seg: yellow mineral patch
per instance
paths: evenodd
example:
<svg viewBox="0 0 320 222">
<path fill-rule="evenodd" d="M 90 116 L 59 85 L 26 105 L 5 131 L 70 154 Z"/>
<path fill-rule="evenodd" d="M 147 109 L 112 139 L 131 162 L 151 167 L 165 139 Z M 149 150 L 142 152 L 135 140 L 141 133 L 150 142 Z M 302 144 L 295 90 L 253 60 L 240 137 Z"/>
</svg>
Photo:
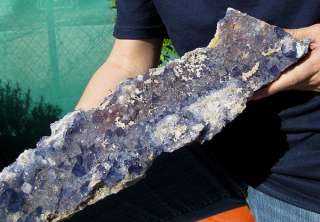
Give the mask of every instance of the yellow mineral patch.
<svg viewBox="0 0 320 222">
<path fill-rule="evenodd" d="M 186 132 L 187 128 L 185 125 L 181 125 L 180 124 L 176 125 L 176 128 L 174 132 L 174 140 L 176 141 Z"/>
<path fill-rule="evenodd" d="M 214 48 L 218 45 L 220 38 L 220 29 L 218 26 L 214 37 L 210 42 L 208 46 L 210 48 Z"/>
<path fill-rule="evenodd" d="M 241 26 L 239 23 L 237 23 L 233 25 L 233 28 L 235 31 L 240 30 Z"/>
<path fill-rule="evenodd" d="M 257 62 L 250 71 L 243 73 L 242 74 L 242 80 L 247 81 L 249 79 L 258 71 L 260 64 L 261 63 Z"/>
<path fill-rule="evenodd" d="M 173 137 L 173 140 L 176 141 L 186 132 L 187 128 L 185 125 L 178 124 L 179 118 L 179 116 L 175 114 L 173 114 L 166 117 L 161 121 L 157 124 L 156 130 L 154 131 L 154 135 L 157 140 L 162 144 L 165 140 Z"/>
<path fill-rule="evenodd" d="M 242 55 L 242 59 L 243 57 L 244 59 L 249 57 L 249 53 L 248 52 L 244 52 Z"/>
<path fill-rule="evenodd" d="M 262 52 L 262 55 L 265 56 L 270 56 L 275 53 L 280 51 L 281 49 L 281 47 L 276 48 L 270 49 L 269 47 L 268 51 L 264 52 Z"/>
</svg>

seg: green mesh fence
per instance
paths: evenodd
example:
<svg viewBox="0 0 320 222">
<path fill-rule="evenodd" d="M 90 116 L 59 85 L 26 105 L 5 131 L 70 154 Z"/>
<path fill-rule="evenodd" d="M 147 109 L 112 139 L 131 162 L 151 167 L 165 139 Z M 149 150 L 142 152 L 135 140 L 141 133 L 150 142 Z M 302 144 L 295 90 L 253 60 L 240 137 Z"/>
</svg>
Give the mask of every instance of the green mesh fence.
<svg viewBox="0 0 320 222">
<path fill-rule="evenodd" d="M 111 0 L 0 0 L 0 74 L 1 80 L 8 80 L 12 82 L 18 82 L 22 88 L 30 88 L 33 98 L 37 99 L 42 95 L 47 102 L 58 105 L 62 108 L 64 113 L 71 111 L 73 109 L 90 77 L 105 59 L 111 48 L 113 41 L 112 33 L 113 29 L 113 20 L 115 15 L 115 11 L 111 9 L 112 4 Z"/>
</svg>

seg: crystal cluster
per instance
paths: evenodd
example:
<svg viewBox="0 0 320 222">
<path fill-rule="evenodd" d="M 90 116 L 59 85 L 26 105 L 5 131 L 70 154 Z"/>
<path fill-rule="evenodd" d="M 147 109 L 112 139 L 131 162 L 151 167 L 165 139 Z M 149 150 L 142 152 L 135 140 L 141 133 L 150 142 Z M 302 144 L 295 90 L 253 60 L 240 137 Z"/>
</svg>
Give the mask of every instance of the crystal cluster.
<svg viewBox="0 0 320 222">
<path fill-rule="evenodd" d="M 155 158 L 163 152 L 172 152 L 190 143 L 201 143 L 210 139 L 245 109 L 247 100 L 255 91 L 278 77 L 281 72 L 294 63 L 308 51 L 308 41 L 297 41 L 283 30 L 229 8 L 225 17 L 218 24 L 216 35 L 207 48 L 199 48 L 186 54 L 180 59 L 175 60 L 160 68 L 150 70 L 145 74 L 126 80 L 119 85 L 113 94 L 105 98 L 104 102 L 96 109 L 88 111 L 74 111 L 51 125 L 52 134 L 40 140 L 35 148 L 24 151 L 13 164 L 5 168 L 0 174 L 0 221 L 5 222 L 25 222 L 60 221 L 88 205 L 119 191 L 133 184 L 143 177 Z"/>
</svg>

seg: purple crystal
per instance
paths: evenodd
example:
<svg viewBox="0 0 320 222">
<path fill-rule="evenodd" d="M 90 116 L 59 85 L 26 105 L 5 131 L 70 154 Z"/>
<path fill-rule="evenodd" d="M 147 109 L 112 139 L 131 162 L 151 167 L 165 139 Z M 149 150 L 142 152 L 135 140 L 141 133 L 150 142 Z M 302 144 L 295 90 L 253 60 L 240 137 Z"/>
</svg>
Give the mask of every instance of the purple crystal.
<svg viewBox="0 0 320 222">
<path fill-rule="evenodd" d="M 5 168 L 0 174 L 0 221 L 7 222 L 60 221 L 80 210 L 84 207 L 121 190 L 141 179 L 156 157 L 165 152 L 172 152 L 191 143 L 201 143 L 210 139 L 245 109 L 247 100 L 258 89 L 277 78 L 283 71 L 307 53 L 309 42 L 296 40 L 283 30 L 229 8 L 224 19 L 219 21 L 216 35 L 207 48 L 200 48 L 186 54 L 180 59 L 175 60 L 160 68 L 151 70 L 144 75 L 129 79 L 121 83 L 112 95 L 108 96 L 98 108 L 88 111 L 77 111 L 70 113 L 60 120 L 51 125 L 51 136 L 42 138 L 37 144 L 37 148 L 28 150 L 21 154 L 15 163 Z"/>
</svg>

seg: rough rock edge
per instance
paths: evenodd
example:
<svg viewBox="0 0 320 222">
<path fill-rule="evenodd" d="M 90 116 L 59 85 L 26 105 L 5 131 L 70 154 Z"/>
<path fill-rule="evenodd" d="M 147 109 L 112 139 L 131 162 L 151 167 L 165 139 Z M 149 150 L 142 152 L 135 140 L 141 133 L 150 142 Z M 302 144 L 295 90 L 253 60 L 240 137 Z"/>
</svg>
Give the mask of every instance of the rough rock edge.
<svg viewBox="0 0 320 222">
<path fill-rule="evenodd" d="M 90 192 L 78 203 L 77 207 L 59 212 L 45 212 L 33 218 L 37 221 L 60 221 L 91 204 L 121 190 L 142 178 L 154 159 L 162 152 L 171 152 L 187 144 L 195 141 L 202 142 L 209 140 L 224 127 L 226 123 L 232 120 L 245 109 L 246 100 L 253 92 L 274 79 L 286 68 L 307 52 L 308 46 L 308 41 L 296 42 L 295 54 L 296 58 L 289 61 L 274 74 L 266 73 L 267 78 L 260 80 L 261 76 L 255 76 L 259 69 L 259 61 L 248 70 L 242 73 L 242 83 L 234 82 L 221 82 L 222 87 L 216 90 L 208 90 L 208 94 L 201 95 L 196 100 L 181 108 L 178 113 L 168 113 L 154 124 L 155 133 L 145 135 L 153 135 L 152 144 L 158 144 L 161 149 L 151 148 L 146 146 L 145 151 L 148 156 L 141 157 L 142 171 L 137 175 L 130 174 L 126 171 L 125 177 L 113 185 L 109 187 L 99 178 L 95 179 L 96 174 L 92 173 L 90 183 Z M 55 154 L 66 152 L 61 150 L 67 142 L 67 136 L 73 129 L 80 128 L 95 133 L 95 127 L 100 126 L 99 120 L 100 110 L 103 115 L 113 104 L 128 104 L 134 100 L 140 101 L 139 93 L 135 85 L 142 81 L 146 84 L 158 84 L 164 76 L 172 73 L 164 71 L 172 67 L 182 69 L 190 64 L 194 65 L 197 69 L 191 66 L 186 72 L 201 76 L 205 72 L 200 70 L 197 62 L 204 62 L 206 58 L 202 61 L 200 56 L 209 54 L 210 50 L 203 48 L 188 53 L 179 60 L 172 61 L 166 67 L 150 70 L 146 75 L 126 80 L 120 84 L 112 95 L 108 96 L 98 109 L 86 112 L 76 111 L 66 115 L 63 119 L 52 124 L 52 136 L 43 138 L 37 145 L 37 150 L 47 149 L 46 156 L 38 164 L 51 167 L 56 166 L 56 159 L 50 157 L 49 151 Z M 20 170 L 36 167 L 35 163 L 31 163 L 30 160 L 36 160 L 34 150 L 27 150 L 19 156 L 16 162 L 3 170 L 0 174 L 0 194 L 5 192 L 4 186 L 20 174 Z M 232 9 L 228 9 L 226 17 L 219 22 L 215 37 L 208 46 L 221 51 L 221 39 L 224 30 L 220 27 L 234 17 L 245 17 L 262 26 L 267 26 L 266 23 L 261 22 Z M 134 122 L 124 123 L 121 118 L 117 117 L 110 128 L 115 126 L 119 129 L 128 130 L 139 123 Z M 18 221 L 19 217 L 23 218 L 25 213 L 20 211 L 6 216 L 5 208 L 0 209 L 6 217 L 5 222 Z M 177 114 L 193 112 L 192 122 L 188 127 L 179 122 L 183 118 Z M 183 81 L 198 81 L 178 70 L 173 73 Z M 271 57 L 275 54 L 282 52 L 281 47 L 266 51 L 263 55 Z M 289 35 L 278 29 L 282 36 L 282 41 L 295 42 Z M 93 141 L 95 137 L 88 133 L 88 142 Z M 223 102 L 220 98 L 229 98 L 230 101 Z M 27 193 L 29 186 L 25 183 L 24 189 Z M 81 128 L 81 120 L 85 123 L 86 127 Z M 108 150 L 111 154 L 118 151 Z M 214 113 L 222 111 L 228 114 Z M 281 46 L 288 43 L 281 42 Z M 167 142 L 162 148 L 160 145 Z M 268 26 L 270 30 L 274 26 Z M 70 161 L 75 160 L 71 156 Z M 146 123 L 145 119 L 140 122 Z"/>
</svg>

